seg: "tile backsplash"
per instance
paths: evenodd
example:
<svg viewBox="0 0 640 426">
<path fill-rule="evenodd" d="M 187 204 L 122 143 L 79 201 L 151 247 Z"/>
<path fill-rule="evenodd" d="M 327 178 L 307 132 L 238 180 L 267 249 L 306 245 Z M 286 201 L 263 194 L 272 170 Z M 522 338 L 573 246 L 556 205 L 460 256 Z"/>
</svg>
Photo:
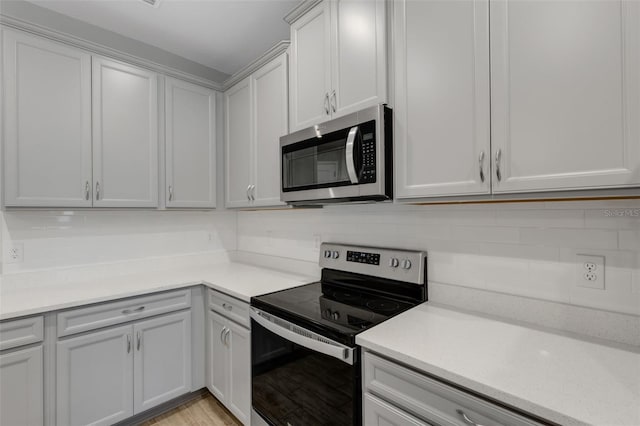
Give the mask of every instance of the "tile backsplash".
<svg viewBox="0 0 640 426">
<path fill-rule="evenodd" d="M 238 213 L 237 250 L 317 262 L 320 241 L 328 241 L 424 250 L 428 252 L 428 279 L 430 284 L 480 290 L 620 313 L 640 316 L 640 200 L 612 200 L 608 201 L 543 202 L 422 206 L 386 204 L 329 206 L 322 209 L 298 209 L 287 211 L 246 211 Z M 598 290 L 577 285 L 582 274 L 577 258 L 578 253 L 605 256 L 605 290 Z"/>
<path fill-rule="evenodd" d="M 229 211 L 212 212 L 164 211 L 5 211 L 0 215 L 2 224 L 0 235 L 3 256 L 2 273 L 7 274 L 45 269 L 124 261 L 157 257 L 236 250 L 236 213 Z M 9 258 L 9 250 L 16 244 L 23 249 L 23 261 L 13 264 Z"/>
</svg>

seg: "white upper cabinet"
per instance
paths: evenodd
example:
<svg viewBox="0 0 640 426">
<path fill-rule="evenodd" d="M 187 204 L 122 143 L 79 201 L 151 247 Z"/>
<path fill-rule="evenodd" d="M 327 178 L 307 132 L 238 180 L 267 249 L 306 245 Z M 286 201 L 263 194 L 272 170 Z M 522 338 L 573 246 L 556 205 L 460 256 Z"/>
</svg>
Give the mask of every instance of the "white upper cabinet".
<svg viewBox="0 0 640 426">
<path fill-rule="evenodd" d="M 294 131 L 380 103 L 385 103 L 387 99 L 386 80 L 387 76 L 386 31 L 386 6 L 384 0 L 324 0 L 291 24 L 290 128 Z"/>
<path fill-rule="evenodd" d="M 290 123 L 292 132 L 327 120 L 330 116 L 329 93 L 331 89 L 331 77 L 330 73 L 331 61 L 330 17 L 331 6 L 329 1 L 324 1 L 316 6 L 291 25 L 291 55 L 290 62 L 291 66 L 290 85 Z"/>
<path fill-rule="evenodd" d="M 90 207 L 92 203 L 91 196 L 92 177 L 91 154 L 91 56 L 86 52 L 41 38 L 5 29 L 3 33 L 3 59 L 4 163 L 4 202 L 6 206 Z"/>
<path fill-rule="evenodd" d="M 386 102 L 387 95 L 386 10 L 386 3 L 381 0 L 332 0 L 331 5 L 331 52 L 331 70 L 332 89 L 329 94 L 332 117 L 337 117 L 351 113 L 373 105 Z"/>
<path fill-rule="evenodd" d="M 640 185 L 640 3 L 636 1 L 603 0 L 585 1 L 512 1 L 496 0 L 491 2 L 492 138 L 494 170 L 494 193 L 621 187 Z"/>
<path fill-rule="evenodd" d="M 215 114 L 216 92 L 206 88 L 171 78 L 166 78 L 165 91 L 166 189 L 166 207 L 191 208 L 212 208 L 216 206 L 216 131 Z"/>
<path fill-rule="evenodd" d="M 282 205 L 280 194 L 279 138 L 288 133 L 287 62 L 287 54 L 283 53 L 261 67 L 246 78 L 227 90 L 225 94 L 226 120 L 226 207 L 261 207 Z"/>
<path fill-rule="evenodd" d="M 248 206 L 250 198 L 251 138 L 250 124 L 252 120 L 251 113 L 251 99 L 250 78 L 246 78 L 225 92 L 226 127 L 225 125 L 226 187 L 225 195 L 226 199 L 226 207 L 241 207 Z"/>
<path fill-rule="evenodd" d="M 280 200 L 280 148 L 279 141 L 280 137 L 288 133 L 288 102 L 287 55 L 283 54 L 258 70 L 251 76 L 252 88 L 252 105 L 253 109 L 252 124 L 253 135 L 252 154 L 253 171 L 252 178 L 253 190 L 251 204 L 255 206 L 273 206 L 283 204 Z"/>
<path fill-rule="evenodd" d="M 158 86 L 156 73 L 102 58 L 94 57 L 92 70 L 93 86 L 93 149 L 94 207 L 158 207 L 158 109 L 157 96 Z"/>
<path fill-rule="evenodd" d="M 489 194 L 491 190 L 490 145 L 489 7 L 487 0 L 436 1 L 395 0 L 394 5 L 395 80 L 394 127 L 396 194 L 400 198 L 429 197 L 451 195 Z"/>
</svg>

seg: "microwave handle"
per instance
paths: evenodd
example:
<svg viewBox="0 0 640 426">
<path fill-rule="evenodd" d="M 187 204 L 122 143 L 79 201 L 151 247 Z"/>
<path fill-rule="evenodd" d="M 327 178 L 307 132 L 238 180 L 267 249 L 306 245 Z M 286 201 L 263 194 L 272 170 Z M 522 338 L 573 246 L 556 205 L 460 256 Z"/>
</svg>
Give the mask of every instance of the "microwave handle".
<svg viewBox="0 0 640 426">
<path fill-rule="evenodd" d="M 358 175 L 355 169 L 354 146 L 356 137 L 359 130 L 358 126 L 354 126 L 349 131 L 346 143 L 346 147 L 345 151 L 347 172 L 351 183 L 356 184 L 358 183 Z"/>
</svg>

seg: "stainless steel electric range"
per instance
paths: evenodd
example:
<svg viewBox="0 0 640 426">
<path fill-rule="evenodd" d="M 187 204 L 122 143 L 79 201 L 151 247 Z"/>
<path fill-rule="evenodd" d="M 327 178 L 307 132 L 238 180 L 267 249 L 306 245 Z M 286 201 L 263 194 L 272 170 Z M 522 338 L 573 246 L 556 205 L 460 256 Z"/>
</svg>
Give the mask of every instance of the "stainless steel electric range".
<svg viewBox="0 0 640 426">
<path fill-rule="evenodd" d="M 323 244 L 320 251 L 321 281 L 257 297 L 251 298 L 252 380 L 252 416 L 255 423 L 279 426 L 362 425 L 361 378 L 361 364 L 360 349 L 355 343 L 355 335 L 427 300 L 426 271 L 426 256 L 424 252 L 330 244 Z"/>
</svg>

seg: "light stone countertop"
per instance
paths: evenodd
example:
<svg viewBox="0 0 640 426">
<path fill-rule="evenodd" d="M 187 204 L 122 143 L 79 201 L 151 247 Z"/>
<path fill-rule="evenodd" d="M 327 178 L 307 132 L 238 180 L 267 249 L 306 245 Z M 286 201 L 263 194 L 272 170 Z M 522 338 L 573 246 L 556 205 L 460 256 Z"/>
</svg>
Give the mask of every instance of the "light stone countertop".
<svg viewBox="0 0 640 426">
<path fill-rule="evenodd" d="M 0 320 L 53 311 L 94 303 L 203 284 L 208 287 L 225 293 L 246 302 L 252 297 L 309 283 L 316 280 L 312 277 L 291 274 L 271 269 L 234 262 L 222 262 L 210 265 L 185 266 L 145 272 L 104 274 L 99 274 L 82 279 L 58 280 L 54 284 L 43 282 L 22 282 L 14 279 L 10 283 L 6 278 L 0 285 Z"/>
<path fill-rule="evenodd" d="M 436 376 L 529 413 L 562 425 L 640 425 L 640 353 L 633 347 L 616 347 L 553 332 L 463 312 L 427 302 L 358 335 L 355 342 L 363 347 L 416 369 Z"/>
</svg>

